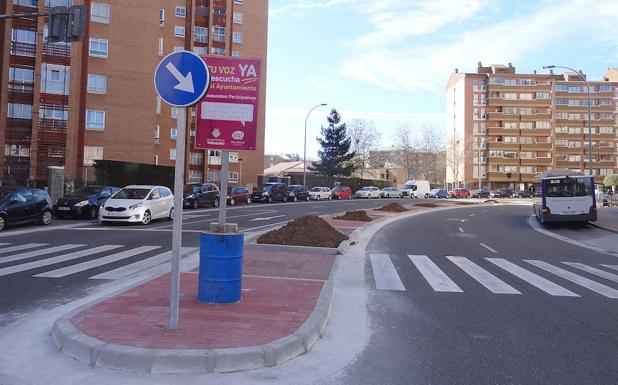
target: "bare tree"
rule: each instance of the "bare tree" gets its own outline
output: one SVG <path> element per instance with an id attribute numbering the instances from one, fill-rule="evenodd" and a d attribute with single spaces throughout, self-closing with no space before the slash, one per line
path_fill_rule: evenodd
<path id="1" fill-rule="evenodd" d="M 412 137 L 410 128 L 407 124 L 403 124 L 395 131 L 394 138 L 395 142 L 401 150 L 401 163 L 400 165 L 406 169 L 407 179 L 416 174 L 416 171 L 413 153 L 414 151 Z"/>
<path id="2" fill-rule="evenodd" d="M 352 150 L 356 155 L 355 161 L 357 169 L 359 169 L 361 178 L 363 178 L 365 169 L 369 159 L 369 151 L 370 149 L 378 146 L 381 140 L 381 133 L 377 130 L 374 122 L 363 119 L 355 119 L 347 125 L 348 133 L 352 141 Z"/>
<path id="3" fill-rule="evenodd" d="M 462 180 L 466 160 L 472 157 L 473 150 L 471 142 L 467 143 L 465 141 L 460 135 L 454 133 L 448 140 L 446 152 L 446 164 L 451 177 L 452 177 L 454 185 L 458 186 Z"/>
<path id="4" fill-rule="evenodd" d="M 424 124 L 421 134 L 415 141 L 415 147 L 418 151 L 417 168 L 429 182 L 435 185 L 442 183 L 445 179 L 446 175 L 445 152 L 442 135 L 436 128 Z"/>

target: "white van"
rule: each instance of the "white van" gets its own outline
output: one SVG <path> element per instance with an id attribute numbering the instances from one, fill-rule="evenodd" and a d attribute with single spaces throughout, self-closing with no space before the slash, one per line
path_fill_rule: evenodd
<path id="1" fill-rule="evenodd" d="M 408 196 L 411 198 L 426 198 L 428 193 L 430 192 L 430 183 L 426 180 L 408 180 L 401 189 L 403 197 Z"/>

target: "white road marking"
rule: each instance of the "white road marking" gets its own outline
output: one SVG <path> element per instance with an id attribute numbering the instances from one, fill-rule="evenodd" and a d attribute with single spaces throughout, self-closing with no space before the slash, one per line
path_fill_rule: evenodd
<path id="1" fill-rule="evenodd" d="M 162 247 L 160 246 L 142 246 L 133 249 L 121 252 L 104 257 L 59 269 L 54 270 L 36 275 L 33 277 L 48 277 L 55 278 L 62 277 L 73 274 L 107 264 L 111 263 Z"/>
<path id="2" fill-rule="evenodd" d="M 494 253 L 499 253 L 496 250 L 481 242 L 480 245 L 487 249 L 488 250 Z"/>
<path id="3" fill-rule="evenodd" d="M 611 273 L 592 267 L 580 263 L 568 262 L 562 262 L 562 263 L 581 270 L 589 273 L 609 280 L 618 283 L 618 275 Z"/>
<path id="4" fill-rule="evenodd" d="M 0 247 L 1 246 L 9 245 L 11 243 L 0 243 Z"/>
<path id="5" fill-rule="evenodd" d="M 472 217 L 476 215 L 477 214 L 474 213 L 470 214 L 470 217 Z"/>
<path id="6" fill-rule="evenodd" d="M 269 227 L 272 227 L 284 224 L 286 224 L 290 221 L 284 221 L 282 222 L 274 223 L 261 226 L 254 227 L 240 230 L 242 232 L 247 232 L 253 230 Z"/>
<path id="7" fill-rule="evenodd" d="M 407 255 L 411 260 L 425 279 L 434 290 L 440 292 L 463 292 L 463 290 L 456 285 L 438 266 L 425 255 Z"/>
<path id="8" fill-rule="evenodd" d="M 265 221 L 277 218 L 283 217 L 287 216 L 284 214 L 283 215 L 279 215 L 267 217 L 259 217 L 252 219 L 248 220 L 251 221 Z"/>
<path id="9" fill-rule="evenodd" d="M 8 253 L 10 252 L 23 250 L 30 249 L 38 247 L 46 246 L 49 244 L 43 243 L 31 243 L 27 244 L 24 244 L 0 249 L 0 253 Z"/>
<path id="10" fill-rule="evenodd" d="M 160 254 L 134 263 L 115 269 L 94 276 L 88 277 L 91 279 L 118 279 L 123 278 L 147 269 L 169 261 L 171 260 L 171 250 Z M 181 257 L 194 251 L 198 248 L 182 247 L 180 253 Z"/>
<path id="11" fill-rule="evenodd" d="M 446 257 L 450 260 L 482 285 L 495 294 L 520 294 L 522 293 L 515 289 L 465 257 L 449 256 Z"/>
<path id="12" fill-rule="evenodd" d="M 603 264 L 602 266 L 615 270 L 618 270 L 618 265 L 613 265 Z"/>
<path id="13" fill-rule="evenodd" d="M 466 219 L 462 219 L 461 218 L 460 223 L 462 223 L 466 222 Z"/>
<path id="14" fill-rule="evenodd" d="M 465 233 L 464 232 L 463 228 L 459 227 L 458 229 L 461 233 Z"/>
<path id="15" fill-rule="evenodd" d="M 87 256 L 121 247 L 123 245 L 105 245 L 102 246 L 54 257 L 22 264 L 0 269 L 0 276 L 3 276 L 33 269 L 63 262 Z"/>
<path id="16" fill-rule="evenodd" d="M 499 267 L 545 292 L 553 296 L 558 296 L 579 297 L 579 295 L 548 280 L 506 260 L 501 258 L 484 258 Z"/>
<path id="17" fill-rule="evenodd" d="M 405 291 L 405 288 L 388 254 L 370 254 L 370 258 L 375 282 L 377 290 L 392 290 Z"/>
<path id="18" fill-rule="evenodd" d="M 539 260 L 524 260 L 527 262 L 544 270 L 554 274 L 562 278 L 584 287 L 608 298 L 618 298 L 618 290 L 614 289 L 568 271 Z"/>
<path id="19" fill-rule="evenodd" d="M 56 252 L 68 250 L 85 246 L 88 246 L 84 244 L 67 244 L 63 245 L 49 248 L 40 249 L 35 251 L 26 252 L 14 255 L 1 259 L 0 262 L 5 263 L 36 257 Z"/>

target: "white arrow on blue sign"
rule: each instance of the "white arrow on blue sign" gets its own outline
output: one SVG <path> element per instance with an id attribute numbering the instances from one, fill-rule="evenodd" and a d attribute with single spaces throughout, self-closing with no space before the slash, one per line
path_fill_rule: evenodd
<path id="1" fill-rule="evenodd" d="M 155 88 L 160 97 L 169 104 L 178 107 L 185 107 L 193 105 L 199 102 L 204 96 L 210 84 L 210 76 L 208 68 L 204 60 L 194 53 L 189 51 L 176 51 L 163 58 L 156 68 L 154 78 Z"/>

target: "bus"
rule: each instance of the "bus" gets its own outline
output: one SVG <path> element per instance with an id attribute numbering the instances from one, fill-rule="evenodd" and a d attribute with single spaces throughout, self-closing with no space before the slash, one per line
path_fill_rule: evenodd
<path id="1" fill-rule="evenodd" d="M 536 216 L 542 224 L 554 222 L 584 222 L 597 220 L 597 214 L 596 199 L 594 189 L 594 180 L 592 176 L 584 176 L 582 173 L 565 169 L 557 169 L 538 174 L 535 178 L 535 181 L 540 184 L 541 193 L 541 197 L 536 200 L 533 205 L 533 209 Z"/>

